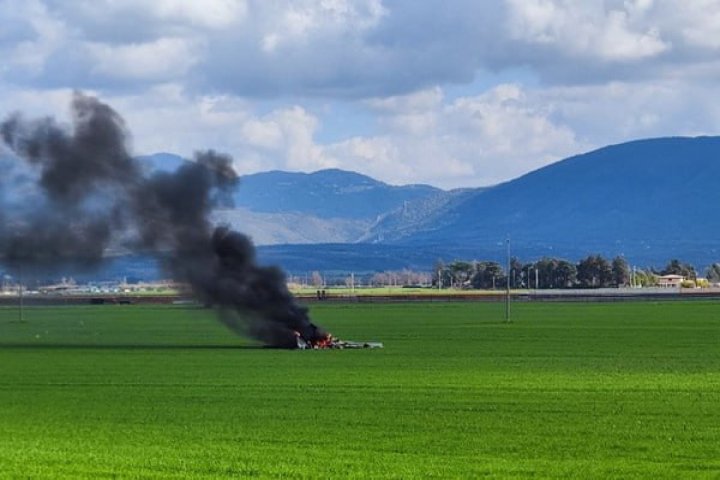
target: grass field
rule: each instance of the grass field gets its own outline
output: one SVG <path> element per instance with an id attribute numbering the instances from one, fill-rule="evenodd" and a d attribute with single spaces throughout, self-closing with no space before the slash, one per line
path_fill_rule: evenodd
<path id="1" fill-rule="evenodd" d="M 720 304 L 707 302 L 599 304 L 526 303 L 513 305 L 513 324 L 503 324 L 501 303 L 452 303 L 373 305 L 317 305 L 311 310 L 316 320 L 344 339 L 384 341 L 383 351 L 283 351 L 252 348 L 217 325 L 206 310 L 172 307 L 116 306 L 28 309 L 26 323 L 16 323 L 16 310 L 0 309 L 0 478 L 211 478 L 226 477 L 293 478 L 720 478 Z"/>

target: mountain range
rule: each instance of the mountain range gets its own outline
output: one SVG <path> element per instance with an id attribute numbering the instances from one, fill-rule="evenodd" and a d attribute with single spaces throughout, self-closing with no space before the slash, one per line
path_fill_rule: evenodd
<path id="1" fill-rule="evenodd" d="M 575 260 L 594 252 L 609 256 L 624 255 L 633 266 L 659 266 L 676 257 L 703 267 L 719 260 L 720 218 L 717 214 L 720 173 L 720 137 L 675 137 L 641 140 L 610 146 L 563 160 L 497 186 L 446 191 L 427 185 L 392 186 L 357 173 L 331 169 L 308 174 L 274 171 L 243 176 L 235 198 L 236 208 L 217 211 L 214 218 L 249 234 L 260 247 L 260 258 L 295 272 L 318 270 L 366 271 L 410 267 L 428 269 L 437 258 L 502 259 L 505 254 L 505 238 L 510 238 L 513 252 L 527 261 L 547 255 Z M 176 167 L 182 160 L 168 153 L 141 158 L 151 169 Z"/>
<path id="2" fill-rule="evenodd" d="M 374 224 L 378 218 L 402 205 L 429 197 L 446 195 L 442 190 L 426 185 L 392 186 L 358 173 L 332 169 L 307 174 L 276 171 L 241 176 L 240 187 L 235 197 L 235 209 L 216 212 L 216 220 L 221 221 L 249 234 L 256 243 L 263 245 L 296 243 L 353 243 L 363 238 Z"/>

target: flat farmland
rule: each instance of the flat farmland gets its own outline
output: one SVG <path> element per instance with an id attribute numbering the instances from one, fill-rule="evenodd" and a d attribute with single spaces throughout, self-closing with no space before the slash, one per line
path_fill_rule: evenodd
<path id="1" fill-rule="evenodd" d="M 124 305 L 29 308 L 22 323 L 15 308 L 0 308 L 0 478 L 396 478 L 719 478 L 720 466 L 720 302 L 574 303 L 514 303 L 511 324 L 504 324 L 501 303 L 315 304 L 311 312 L 315 320 L 343 339 L 384 341 L 383 350 L 285 351 L 259 348 L 225 330 L 208 310 L 185 307 Z"/>

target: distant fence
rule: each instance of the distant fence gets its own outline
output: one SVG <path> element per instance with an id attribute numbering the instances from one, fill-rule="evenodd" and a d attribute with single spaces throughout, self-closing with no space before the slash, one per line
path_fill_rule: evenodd
<path id="1" fill-rule="evenodd" d="M 519 290 L 511 292 L 511 301 L 601 301 L 683 300 L 700 299 L 720 299 L 720 288 L 689 289 L 671 288 L 608 288 L 602 289 L 544 290 Z M 475 293 L 454 293 L 444 294 L 440 292 L 429 294 L 365 295 L 356 295 L 334 294 L 330 289 L 325 299 L 319 299 L 314 295 L 296 297 L 302 303 L 388 303 L 411 302 L 500 302 L 505 300 L 506 294 L 502 291 Z M 121 295 L 88 296 L 76 295 L 27 295 L 23 297 L 23 305 L 32 306 L 69 305 L 112 305 L 135 304 L 179 305 L 198 304 L 187 296 Z M 14 306 L 19 304 L 19 297 L 11 295 L 0 295 L 0 306 Z"/>
<path id="2" fill-rule="evenodd" d="M 517 290 L 511 291 L 511 301 L 631 301 L 654 300 L 713 299 L 720 299 L 720 288 L 693 289 L 663 288 L 616 288 L 594 289 L 568 289 Z M 333 295 L 329 293 L 325 299 L 319 299 L 315 296 L 300 297 L 301 301 L 307 303 L 340 302 L 369 303 L 428 302 L 499 302 L 505 300 L 506 294 L 502 290 L 489 293 L 458 293 L 444 294 L 440 292 L 432 294 L 362 295 Z"/>
<path id="3" fill-rule="evenodd" d="M 172 296 L 118 295 L 97 295 L 93 296 L 75 295 L 25 295 L 23 298 L 23 304 L 27 306 L 74 305 L 112 305 L 135 304 L 184 304 L 193 301 L 186 298 L 188 297 Z M 0 305 L 9 306 L 19 305 L 20 300 L 17 295 L 2 295 L 0 298 Z"/>

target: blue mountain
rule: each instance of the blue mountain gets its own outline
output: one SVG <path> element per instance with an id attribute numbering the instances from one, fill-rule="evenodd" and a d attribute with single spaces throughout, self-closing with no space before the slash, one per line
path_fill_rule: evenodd
<path id="1" fill-rule="evenodd" d="M 675 257 L 702 267 L 720 260 L 720 218 L 716 206 L 720 198 L 720 137 L 675 137 L 633 141 L 574 156 L 494 187 L 446 192 L 429 186 L 394 187 L 353 172 L 326 170 L 310 174 L 271 172 L 244 176 L 237 194 L 240 219 L 236 227 L 256 237 L 281 226 L 285 233 L 259 243 L 276 245 L 260 247 L 261 259 L 297 271 L 318 269 L 363 271 L 390 268 L 431 266 L 436 259 L 504 259 L 504 239 L 511 238 L 513 253 L 526 261 L 546 256 L 576 260 L 591 253 L 625 256 L 630 263 L 639 266 L 660 266 Z"/>
<path id="2" fill-rule="evenodd" d="M 345 242 L 354 243 L 370 235 L 369 230 L 378 219 L 409 204 L 420 205 L 427 199 L 442 200 L 450 194 L 442 190 L 425 185 L 392 186 L 358 173 L 334 169 L 329 169 L 311 173 L 273 171 L 240 176 L 240 185 L 234 196 L 235 208 L 215 212 L 215 221 L 229 225 L 250 235 L 256 243 L 261 245 L 282 244 Z M 174 154 L 161 153 L 137 158 L 147 173 L 158 171 L 174 171 L 187 160 Z"/>
<path id="3" fill-rule="evenodd" d="M 338 218 L 356 220 L 373 219 L 408 202 L 425 198 L 435 194 L 441 194 L 442 190 L 426 185 L 392 186 L 358 173 L 334 169 L 329 169 L 310 173 L 301 173 L 274 171 L 243 176 L 235 199 L 237 207 L 244 207 L 255 212 L 270 213 L 296 213 L 326 218 Z"/>
<path id="4" fill-rule="evenodd" d="M 703 265 L 720 260 L 720 217 L 717 206 L 720 195 L 720 137 L 699 137 L 695 138 L 666 138 L 642 140 L 611 146 L 566 159 L 485 191 L 478 191 L 465 197 L 443 213 L 442 221 L 418 222 L 413 229 L 391 243 L 427 248 L 436 245 L 475 246 L 478 251 L 496 246 L 507 236 L 519 247 L 538 256 L 546 254 L 574 257 L 595 252 L 611 255 L 625 255 L 633 263 L 661 263 L 677 256 Z"/>

